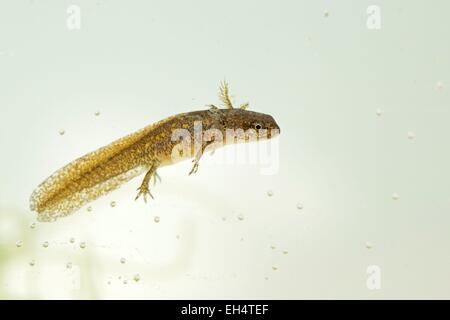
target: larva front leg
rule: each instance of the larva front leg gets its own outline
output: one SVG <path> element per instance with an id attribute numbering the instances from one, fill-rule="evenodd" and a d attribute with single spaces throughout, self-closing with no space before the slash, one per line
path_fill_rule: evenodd
<path id="1" fill-rule="evenodd" d="M 210 144 L 214 143 L 214 140 L 210 140 L 212 141 L 207 141 L 203 143 L 201 150 L 199 150 L 192 161 L 194 164 L 189 174 L 190 175 L 197 172 L 199 164 L 199 162 L 202 156 L 204 151 Z"/>

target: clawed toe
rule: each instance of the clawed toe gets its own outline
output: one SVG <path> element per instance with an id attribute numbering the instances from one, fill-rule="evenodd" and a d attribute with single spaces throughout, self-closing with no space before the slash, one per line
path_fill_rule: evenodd
<path id="1" fill-rule="evenodd" d="M 139 191 L 135 199 L 135 202 L 142 194 L 145 203 L 147 203 L 147 195 L 148 195 L 153 199 L 154 199 L 153 195 L 150 193 L 149 189 L 141 186 L 137 190 Z"/>
<path id="2" fill-rule="evenodd" d="M 189 175 L 190 175 L 197 172 L 198 168 L 198 162 L 197 163 L 196 161 L 194 165 L 189 173 Z"/>
<path id="3" fill-rule="evenodd" d="M 153 176 L 154 182 L 154 184 L 155 186 L 157 181 L 162 182 L 162 180 L 160 176 L 159 176 L 157 172 L 155 172 Z"/>

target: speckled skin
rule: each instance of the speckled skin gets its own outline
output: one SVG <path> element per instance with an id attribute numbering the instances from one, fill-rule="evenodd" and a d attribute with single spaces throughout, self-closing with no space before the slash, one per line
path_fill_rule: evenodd
<path id="1" fill-rule="evenodd" d="M 174 147 L 181 141 L 172 141 L 173 131 L 179 129 L 187 129 L 191 134 L 191 154 L 183 155 L 183 159 L 195 156 L 193 172 L 197 170 L 201 154 L 195 154 L 194 131 L 194 125 L 197 121 L 201 121 L 203 131 L 210 129 L 218 129 L 226 136 L 225 130 L 231 128 L 247 130 L 256 127 L 269 130 L 280 130 L 275 121 L 270 115 L 239 109 L 219 109 L 213 106 L 208 110 L 197 111 L 175 115 L 144 128 L 134 133 L 117 140 L 106 146 L 75 160 L 59 170 L 38 186 L 31 196 L 30 201 L 30 209 L 38 212 L 38 220 L 43 221 L 52 221 L 59 217 L 68 215 L 87 203 L 117 188 L 137 175 L 147 171 L 137 197 L 151 195 L 148 187 L 150 179 L 158 177 L 156 171 L 158 167 L 173 164 L 181 159 L 174 161 L 172 154 Z M 203 143 L 202 148 L 206 147 L 207 143 Z"/>

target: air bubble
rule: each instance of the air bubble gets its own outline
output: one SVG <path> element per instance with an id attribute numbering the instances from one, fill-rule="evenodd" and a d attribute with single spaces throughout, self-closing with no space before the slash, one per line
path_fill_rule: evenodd
<path id="1" fill-rule="evenodd" d="M 365 244 L 365 246 L 367 249 L 371 249 L 373 246 L 371 242 L 367 241 Z"/>
<path id="2" fill-rule="evenodd" d="M 30 224 L 30 228 L 33 229 L 35 229 L 36 225 L 37 224 L 33 222 L 33 223 Z"/>
<path id="3" fill-rule="evenodd" d="M 244 215 L 241 213 L 237 215 L 238 220 L 242 221 L 243 219 L 244 221 Z"/>
<path id="4" fill-rule="evenodd" d="M 303 204 L 301 203 L 297 203 L 296 207 L 297 207 L 298 210 L 302 210 L 303 208 Z"/>
<path id="5" fill-rule="evenodd" d="M 287 255 L 289 253 L 287 252 L 289 251 L 285 250 L 284 249 L 283 254 Z"/>
<path id="6" fill-rule="evenodd" d="M 68 262 L 66 265 L 67 270 L 68 269 L 71 269 L 72 267 L 72 262 Z"/>
<path id="7" fill-rule="evenodd" d="M 398 200 L 399 199 L 399 195 L 397 193 L 393 193 L 392 195 L 392 199 L 394 200 Z"/>
<path id="8" fill-rule="evenodd" d="M 125 264 L 126 263 L 126 259 L 122 257 L 120 260 L 120 263 Z"/>
<path id="9" fill-rule="evenodd" d="M 49 244 L 48 241 L 46 241 L 41 245 L 45 248 L 48 248 Z"/>
<path id="10" fill-rule="evenodd" d="M 114 201 L 113 200 L 110 204 L 111 207 L 115 207 L 116 206 L 116 202 Z"/>
<path id="11" fill-rule="evenodd" d="M 329 11 L 324 11 L 324 13 L 323 14 L 325 18 L 329 16 Z"/>
<path id="12" fill-rule="evenodd" d="M 75 238 L 71 237 L 69 241 L 71 242 L 69 243 L 75 243 Z"/>
<path id="13" fill-rule="evenodd" d="M 90 206 L 88 206 L 87 209 L 88 212 L 91 212 L 92 211 L 92 207 Z"/>
<path id="14" fill-rule="evenodd" d="M 29 263 L 30 266 L 34 266 L 35 264 L 35 260 L 31 260 Z"/>
<path id="15" fill-rule="evenodd" d="M 22 247 L 23 243 L 23 241 L 22 240 L 18 240 L 17 242 L 16 240 L 16 247 L 19 247 L 17 248 Z"/>
<path id="16" fill-rule="evenodd" d="M 274 266 L 272 266 L 272 268 L 274 271 L 278 270 L 278 267 Z"/>
<path id="17" fill-rule="evenodd" d="M 160 217 L 156 216 L 155 218 L 154 216 L 154 221 L 155 223 L 159 223 L 160 221 Z"/>
<path id="18" fill-rule="evenodd" d="M 414 140 L 415 136 L 414 132 L 411 132 L 411 131 L 407 133 L 407 135 L 408 139 L 412 140 L 413 138 Z"/>
<path id="19" fill-rule="evenodd" d="M 141 278 L 139 274 L 135 274 L 133 278 L 135 282 L 141 281 L 140 280 Z"/>
<path id="20" fill-rule="evenodd" d="M 377 109 L 376 111 L 376 115 L 379 116 L 383 115 L 382 114 L 382 110 L 381 109 Z"/>
<path id="21" fill-rule="evenodd" d="M 65 130 L 61 129 L 60 131 L 59 129 L 59 134 L 62 135 L 66 134 L 65 133 Z"/>
<path id="22" fill-rule="evenodd" d="M 86 247 L 86 243 L 85 242 L 81 242 L 80 244 L 80 248 L 83 249 Z"/>
<path id="23" fill-rule="evenodd" d="M 271 197 L 273 196 L 274 192 L 272 190 L 268 190 L 267 193 L 268 196 Z"/>
<path id="24" fill-rule="evenodd" d="M 95 116 L 99 116 L 100 115 L 100 111 L 96 111 L 94 114 Z"/>

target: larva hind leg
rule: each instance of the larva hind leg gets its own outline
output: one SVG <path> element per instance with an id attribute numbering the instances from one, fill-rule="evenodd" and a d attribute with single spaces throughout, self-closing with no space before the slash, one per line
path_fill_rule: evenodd
<path id="1" fill-rule="evenodd" d="M 153 176 L 154 180 L 155 185 L 157 179 L 161 181 L 161 179 L 157 173 L 158 164 L 154 163 L 153 163 L 150 168 L 145 175 L 143 180 L 140 186 L 137 190 L 139 191 L 135 199 L 136 200 L 142 195 L 145 203 L 146 201 L 147 203 L 147 195 L 149 195 L 153 200 L 154 198 L 150 191 L 149 186 L 150 181 Z"/>

